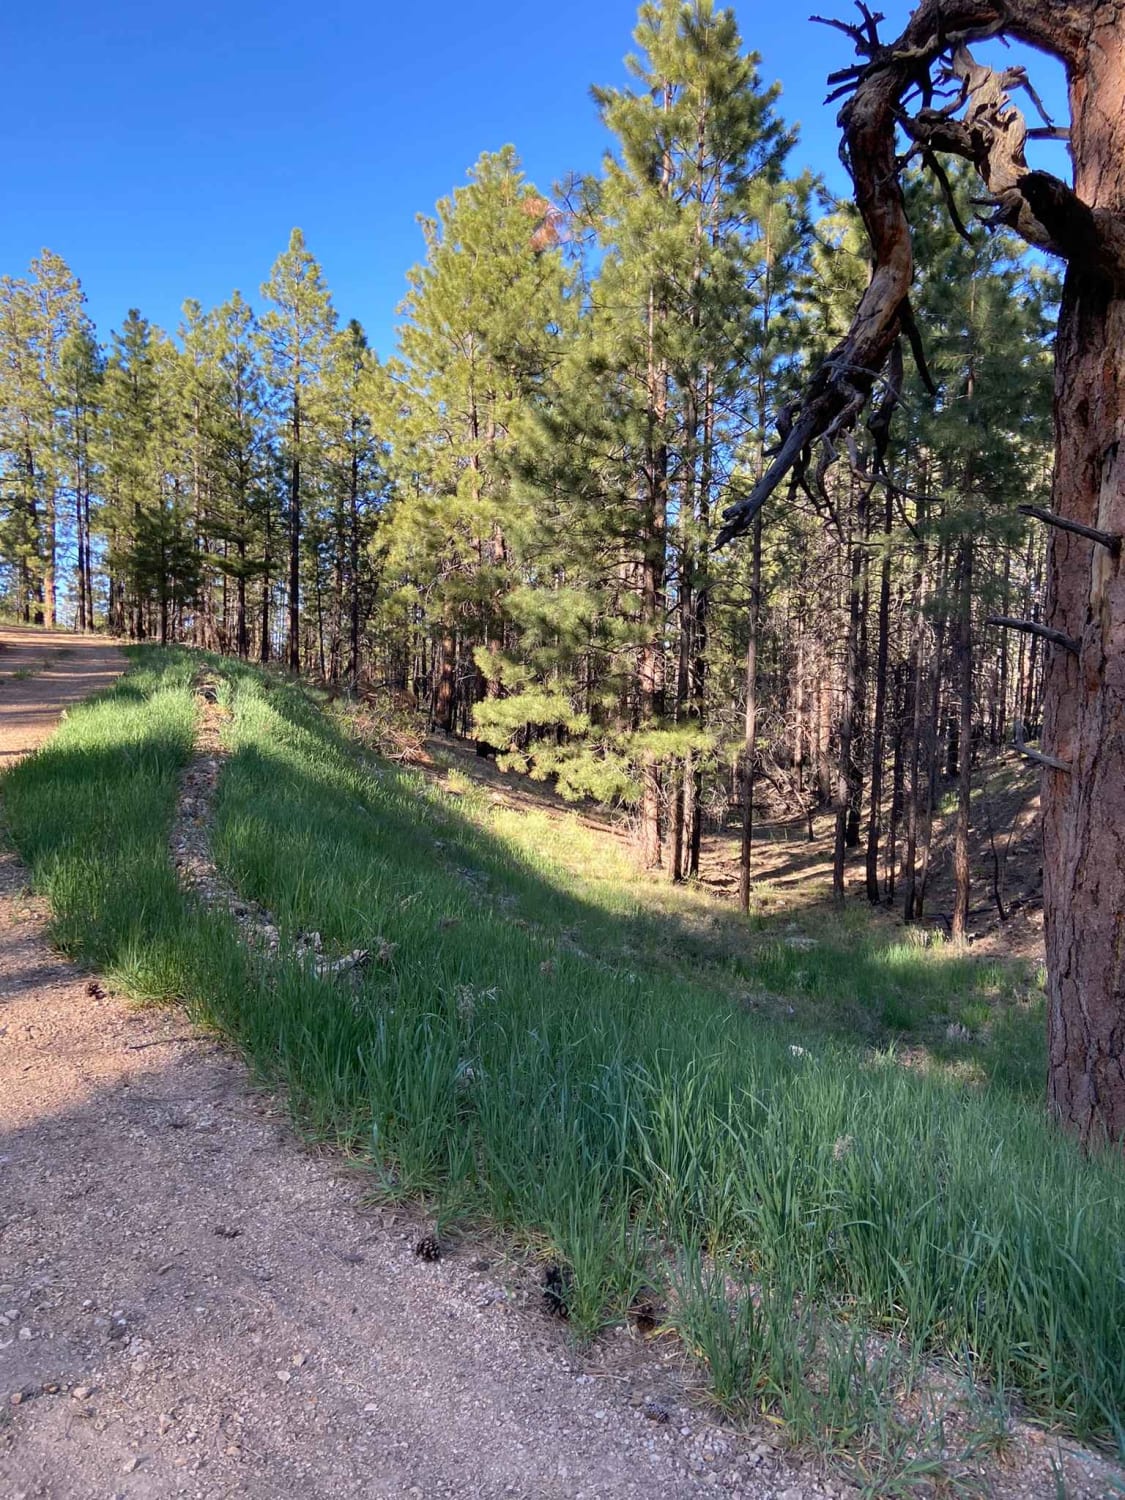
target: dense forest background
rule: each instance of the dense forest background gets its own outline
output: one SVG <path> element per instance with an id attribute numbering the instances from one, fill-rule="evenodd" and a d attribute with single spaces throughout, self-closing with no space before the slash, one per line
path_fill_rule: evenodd
<path id="1" fill-rule="evenodd" d="M 634 809 L 643 861 L 677 879 L 697 874 L 704 824 L 732 813 L 743 824 L 743 901 L 748 900 L 754 805 L 795 817 L 834 812 L 836 889 L 842 896 L 847 850 L 863 863 L 870 900 L 900 901 L 908 919 L 922 915 L 935 814 L 952 787 L 958 792 L 956 934 L 968 909 L 968 818 L 974 761 L 1039 720 L 1041 638 L 988 623 L 997 616 L 1037 622 L 1043 581 L 1043 536 L 1019 508 L 1045 502 L 1050 476 L 1051 335 L 1056 279 L 1013 238 L 975 223 L 971 184 L 955 163 L 908 179 L 919 264 L 912 304 L 917 334 L 859 438 L 848 435 L 776 499 L 748 541 L 716 548 L 723 510 L 754 485 L 803 377 L 840 337 L 868 274 L 866 243 L 853 211 L 795 164 L 797 142 L 728 11 L 664 0 L 641 7 L 630 89 L 593 91 L 613 144 L 600 173 L 546 194 L 525 179 L 513 148 L 485 155 L 423 226 L 425 257 L 409 274 L 397 349 L 381 359 L 335 307 L 321 267 L 296 229 L 252 302 L 238 292 L 216 309 L 187 301 L 175 335 L 133 310 L 106 339 L 89 323 L 78 276 L 50 250 L 0 282 L 0 605 L 18 620 L 196 645 L 309 673 L 351 695 L 381 694 L 559 788 Z"/>

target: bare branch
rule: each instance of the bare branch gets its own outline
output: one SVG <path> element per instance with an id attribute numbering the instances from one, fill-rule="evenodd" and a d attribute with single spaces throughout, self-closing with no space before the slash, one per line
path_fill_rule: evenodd
<path id="1" fill-rule="evenodd" d="M 985 623 L 989 625 L 1001 627 L 1036 636 L 1064 649 L 1077 657 L 1080 652 L 1080 646 L 1077 641 L 1061 632 L 1037 622 L 1002 616 L 990 616 Z"/>
<path id="2" fill-rule="evenodd" d="M 1027 759 L 1048 768 L 1067 773 L 1072 773 L 1072 765 L 1048 754 L 1030 748 L 1025 741 L 1023 723 L 1017 719 L 1014 726 L 1013 747 Z"/>
<path id="3" fill-rule="evenodd" d="M 1125 285 L 1125 229 L 1105 213 L 1093 212 L 1060 180 L 1029 169 L 1023 152 L 1029 130 L 1007 91 L 1027 84 L 1020 67 L 995 72 L 975 62 L 967 44 L 1003 33 L 1059 57 L 1072 70 L 1079 66 L 1088 40 L 1090 4 L 1082 0 L 919 0 L 902 35 L 888 46 L 879 42 L 877 17 L 860 4 L 861 24 L 816 18 L 849 36 L 866 63 L 833 76 L 851 96 L 841 109 L 842 153 L 873 253 L 872 275 L 848 333 L 816 370 L 774 457 L 751 493 L 726 509 L 718 547 L 748 530 L 758 512 L 791 470 L 802 471 L 813 443 L 837 436 L 856 421 L 901 333 L 912 337 L 908 299 L 913 272 L 911 229 L 906 217 L 895 131 L 900 122 L 925 153 L 948 152 L 971 160 L 992 195 L 993 219 L 1085 271 Z M 938 110 L 928 106 L 935 93 L 932 72 L 943 56 L 949 59 L 948 76 L 959 83 L 958 96 Z M 902 101 L 918 87 L 927 103 L 913 118 L 905 114 Z"/>
<path id="4" fill-rule="evenodd" d="M 1122 537 L 1081 523 L 1064 518 L 1042 508 L 1028 504 L 1022 504 L 1017 507 L 1020 513 L 1062 530 L 1082 536 L 1104 547 L 1115 557 L 1119 556 L 1122 550 Z"/>

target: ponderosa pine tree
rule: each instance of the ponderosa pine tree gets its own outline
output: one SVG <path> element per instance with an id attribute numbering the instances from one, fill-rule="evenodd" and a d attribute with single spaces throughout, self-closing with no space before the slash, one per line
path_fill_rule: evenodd
<path id="1" fill-rule="evenodd" d="M 295 671 L 300 668 L 303 462 L 320 422 L 319 391 L 336 324 L 336 316 L 320 265 L 307 249 L 301 229 L 293 229 L 287 249 L 274 264 L 269 280 L 262 285 L 262 295 L 272 305 L 260 320 L 267 375 L 278 417 L 287 478 L 288 586 L 288 666 Z"/>
<path id="2" fill-rule="evenodd" d="M 433 717 L 441 729 L 452 730 L 460 696 L 466 720 L 474 702 L 500 692 L 508 596 L 518 575 L 509 553 L 517 534 L 527 530 L 526 505 L 513 491 L 510 475 L 516 430 L 527 409 L 539 400 L 568 320 L 569 278 L 557 240 L 553 206 L 525 179 L 513 149 L 480 157 L 466 184 L 438 204 L 436 218 L 423 221 L 427 260 L 410 272 L 398 353 L 380 373 L 374 419 L 377 429 L 393 442 L 397 497 L 390 524 L 388 568 L 423 601 L 434 634 Z M 458 693 L 458 660 L 469 668 L 469 691 Z"/>
<path id="3" fill-rule="evenodd" d="M 331 635 L 327 657 L 327 679 L 336 683 L 343 675 L 354 692 L 360 680 L 362 634 L 374 603 L 374 577 L 370 553 L 387 487 L 381 464 L 382 450 L 367 410 L 376 362 L 361 325 L 353 318 L 335 338 L 328 366 L 326 383 L 325 462 L 332 605 Z"/>
<path id="4" fill-rule="evenodd" d="M 6 276 L 0 282 L 0 446 L 4 460 L 0 540 L 11 577 L 10 595 L 19 618 L 41 622 L 43 605 L 40 492 L 38 458 L 41 394 L 33 341 L 34 315 L 30 289 L 24 280 Z"/>
<path id="5" fill-rule="evenodd" d="M 61 257 L 46 249 L 32 260 L 27 279 L 4 278 L 0 285 L 0 446 L 4 455 L 8 503 L 5 509 L 6 549 L 17 563 L 21 614 L 54 627 L 57 615 L 56 588 L 60 489 L 64 481 L 63 437 L 59 424 L 63 400 L 61 360 L 68 337 L 81 326 L 83 297 L 80 285 Z"/>
<path id="6" fill-rule="evenodd" d="M 102 419 L 98 435 L 98 458 L 103 477 L 104 501 L 99 522 L 107 543 L 108 615 L 110 629 L 116 634 L 144 638 L 146 622 L 137 582 L 143 570 L 133 555 L 143 533 L 143 511 L 152 498 L 151 438 L 157 405 L 156 376 L 153 329 L 136 308 L 129 311 L 120 331 L 114 333 L 104 381 Z"/>
<path id="7" fill-rule="evenodd" d="M 251 586 L 259 588 L 263 630 L 258 639 L 268 639 L 270 556 L 267 540 L 271 532 L 270 514 L 274 504 L 270 446 L 272 431 L 258 325 L 252 310 L 237 290 L 208 320 L 209 400 L 206 409 L 206 434 L 212 475 L 210 533 L 216 545 L 214 565 L 225 581 L 221 636 L 240 658 L 251 654 Z M 227 591 L 233 591 L 233 611 L 226 603 Z"/>
<path id="8" fill-rule="evenodd" d="M 1021 545 L 1029 526 L 1017 506 L 1037 499 L 1043 501 L 1048 464 L 1043 442 L 1051 402 L 1047 304 L 1054 299 L 1053 277 L 1026 264 L 1021 247 L 1009 233 L 978 234 L 969 242 L 951 224 L 946 205 L 928 178 L 912 184 L 908 200 L 918 259 L 915 301 L 925 334 L 928 365 L 939 390 L 936 401 L 927 401 L 916 376 L 908 388 L 910 448 L 928 459 L 927 495 L 914 527 L 948 544 L 952 566 L 947 599 L 935 598 L 930 607 L 946 610 L 954 640 L 947 769 L 958 781 L 954 850 L 955 895 L 951 923 L 954 941 L 966 940 L 970 889 L 969 839 L 974 729 L 980 673 L 974 658 L 984 612 L 974 606 L 997 601 L 997 559 Z M 969 219 L 971 187 L 963 170 L 949 174 L 963 218 Z"/>
<path id="9" fill-rule="evenodd" d="M 596 586 L 617 596 L 616 615 L 630 624 L 636 663 L 616 712 L 616 734 L 600 735 L 593 771 L 601 783 L 608 763 L 631 763 L 638 785 L 642 859 L 649 868 L 663 864 L 666 832 L 669 873 L 676 877 L 698 860 L 699 761 L 709 742 L 703 726 L 710 585 L 707 552 L 711 513 L 729 477 L 729 454 L 747 420 L 743 392 L 751 323 L 755 185 L 778 180 L 790 139 L 773 110 L 777 89 L 761 89 L 756 56 L 744 54 L 733 15 L 704 3 L 670 3 L 642 5 L 635 36 L 641 53 L 628 60 L 637 88 L 593 91 L 603 118 L 618 143 L 599 181 L 585 184 L 583 215 L 597 239 L 601 259 L 578 335 L 561 371 L 539 464 L 599 521 L 601 574 Z M 598 673 L 603 686 L 617 674 Z"/>
<path id="10" fill-rule="evenodd" d="M 93 629 L 95 621 L 94 561 L 93 556 L 94 517 L 92 511 L 98 480 L 94 456 L 97 428 L 100 420 L 105 360 L 89 322 L 84 319 L 65 339 L 60 360 L 60 428 L 62 435 L 64 469 L 68 477 L 74 520 L 75 558 L 76 629 Z"/>

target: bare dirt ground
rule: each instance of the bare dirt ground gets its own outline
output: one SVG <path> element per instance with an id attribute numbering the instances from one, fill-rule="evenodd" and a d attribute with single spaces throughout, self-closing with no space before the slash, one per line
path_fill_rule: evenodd
<path id="1" fill-rule="evenodd" d="M 42 630 L 0 625 L 0 771 L 41 743 L 53 731 L 59 716 L 68 706 L 111 684 L 126 664 L 120 652 L 103 638 L 49 633 Z"/>
<path id="2" fill-rule="evenodd" d="M 780 1449 L 771 1432 L 722 1429 L 692 1391 L 692 1375 L 670 1342 L 622 1330 L 583 1355 L 568 1346 L 564 1327 L 546 1316 L 535 1273 L 481 1238 L 431 1265 L 415 1257 L 419 1218 L 364 1203 L 362 1177 L 340 1159 L 308 1152 L 294 1136 L 281 1100 L 254 1087 L 241 1063 L 173 1010 L 138 1010 L 52 952 L 44 938 L 44 910 L 26 891 L 26 875 L 12 855 L 0 853 L 0 1495 L 6 1500 L 127 1500 L 131 1497 L 327 1497 L 356 1496 L 676 1497 L 724 1493 L 752 1500 L 793 1500 L 853 1493 L 838 1479 Z M 41 741 L 60 709 L 120 670 L 121 658 L 101 641 L 68 640 L 51 666 L 12 680 L 14 662 L 31 667 L 55 647 L 50 638 L 0 629 L 0 754 L 10 762 Z M 992 1496 L 1058 1495 L 1049 1456 L 1056 1453 L 1074 1499 L 1108 1494 L 1106 1468 L 1039 1439 L 985 1487 Z"/>

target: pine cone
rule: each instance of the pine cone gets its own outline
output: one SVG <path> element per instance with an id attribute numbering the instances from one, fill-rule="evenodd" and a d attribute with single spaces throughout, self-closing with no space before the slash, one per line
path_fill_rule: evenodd
<path id="1" fill-rule="evenodd" d="M 569 1316 L 569 1303 L 573 1282 L 573 1273 L 568 1268 L 552 1262 L 545 1269 L 543 1280 L 543 1296 L 548 1311 L 553 1315 L 565 1321 Z"/>
<path id="2" fill-rule="evenodd" d="M 440 1243 L 435 1234 L 427 1234 L 421 1237 L 415 1247 L 415 1254 L 421 1259 L 428 1262 L 438 1262 L 441 1258 L 442 1252 Z"/>

